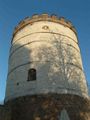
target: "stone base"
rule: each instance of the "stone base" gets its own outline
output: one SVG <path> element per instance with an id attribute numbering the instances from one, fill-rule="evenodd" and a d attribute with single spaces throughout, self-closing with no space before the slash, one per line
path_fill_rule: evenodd
<path id="1" fill-rule="evenodd" d="M 6 120 L 60 120 L 61 112 L 64 110 L 66 110 L 70 120 L 90 120 L 90 101 L 88 100 L 75 95 L 63 95 L 65 94 L 60 95 L 56 94 L 55 95 L 51 95 L 47 94 L 49 95 L 41 95 L 27 96 L 18 98 L 11 101 L 9 101 L 5 104 L 8 104 L 11 108 L 11 118 Z"/>
<path id="2" fill-rule="evenodd" d="M 0 105 L 0 120 L 11 120 L 11 105 L 10 104 L 6 104 L 4 105 Z"/>

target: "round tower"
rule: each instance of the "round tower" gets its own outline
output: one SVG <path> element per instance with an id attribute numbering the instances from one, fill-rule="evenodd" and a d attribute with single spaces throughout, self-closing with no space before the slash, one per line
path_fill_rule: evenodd
<path id="1" fill-rule="evenodd" d="M 84 74 L 81 57 L 80 50 L 78 44 L 77 34 L 75 29 L 71 22 L 66 20 L 62 17 L 58 18 L 54 15 L 50 16 L 47 14 L 43 14 L 41 15 L 35 15 L 30 18 L 28 17 L 21 21 L 15 29 L 13 35 L 10 52 L 9 61 L 9 67 L 7 80 L 7 84 L 5 101 L 7 102 L 12 101 L 13 111 L 13 116 L 17 116 L 13 118 L 13 120 L 17 118 L 17 120 L 23 119 L 32 120 L 59 120 L 63 119 L 68 120 L 74 119 L 72 120 L 88 120 L 85 115 L 88 113 L 84 113 L 86 109 L 83 106 L 87 104 L 88 96 L 87 86 L 86 81 Z M 22 113 L 18 117 L 17 113 L 18 115 L 18 112 Z M 24 115 L 23 114 L 24 112 L 26 112 Z M 28 115 L 31 114 L 30 116 Z"/>

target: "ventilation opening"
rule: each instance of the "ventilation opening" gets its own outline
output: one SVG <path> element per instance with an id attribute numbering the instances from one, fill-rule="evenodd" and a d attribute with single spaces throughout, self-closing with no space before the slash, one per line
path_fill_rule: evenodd
<path id="1" fill-rule="evenodd" d="M 17 86 L 19 86 L 19 83 L 16 83 Z"/>
<path id="2" fill-rule="evenodd" d="M 26 81 L 32 81 L 36 80 L 36 69 L 32 68 L 28 70 L 28 80 Z"/>

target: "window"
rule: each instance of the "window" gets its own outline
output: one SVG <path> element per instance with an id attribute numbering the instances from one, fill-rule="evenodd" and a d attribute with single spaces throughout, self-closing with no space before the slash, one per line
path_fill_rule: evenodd
<path id="1" fill-rule="evenodd" d="M 50 28 L 46 25 L 42 27 L 42 29 L 47 30 Z"/>
<path id="2" fill-rule="evenodd" d="M 36 80 L 36 70 L 33 68 L 32 68 L 28 70 L 28 80 L 26 81 L 32 81 Z"/>

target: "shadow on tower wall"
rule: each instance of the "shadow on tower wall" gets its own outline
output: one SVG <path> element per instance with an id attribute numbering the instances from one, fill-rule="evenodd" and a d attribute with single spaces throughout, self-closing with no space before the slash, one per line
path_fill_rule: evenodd
<path id="1" fill-rule="evenodd" d="M 4 111 L 1 119 L 0 120 L 58 120 L 62 110 L 66 109 L 68 114 L 70 118 L 70 120 L 89 120 L 90 116 L 90 104 L 89 100 L 79 96 L 79 93 L 82 97 L 82 93 L 86 90 L 84 90 L 85 87 L 81 85 L 83 80 L 82 74 L 82 70 L 80 67 L 78 60 L 75 56 L 74 52 L 72 52 L 72 50 L 71 46 L 66 45 L 60 41 L 56 41 L 59 43 L 55 46 L 51 45 L 47 45 L 47 43 L 43 42 L 39 44 L 36 45 L 32 50 L 31 44 L 34 44 L 34 42 L 27 42 L 29 43 L 23 45 L 19 44 L 15 44 L 15 46 L 11 48 L 11 53 L 9 59 L 9 63 L 10 65 L 9 70 L 8 79 L 13 78 L 16 78 L 14 79 L 13 79 L 12 84 L 14 84 L 18 87 L 16 92 L 14 93 L 17 94 L 20 86 L 23 92 L 21 94 L 24 92 L 24 87 L 26 91 L 27 85 L 28 85 L 32 86 L 33 84 L 31 81 L 27 82 L 28 74 L 28 70 L 33 67 L 37 70 L 37 74 L 39 73 L 43 75 L 47 78 L 45 82 L 43 82 L 47 84 L 45 86 L 41 87 L 42 82 L 44 78 L 42 77 L 39 81 L 38 76 L 36 81 L 34 81 L 36 84 L 32 90 L 34 90 L 35 89 L 36 89 L 38 94 L 28 95 L 27 94 L 21 97 L 18 96 L 17 98 L 9 100 L 9 101 L 5 103 L 5 107 L 4 108 L 0 107 L 0 114 L 2 114 L 2 110 Z M 43 88 L 47 90 L 48 88 L 48 92 L 44 94 L 39 94 L 38 91 L 41 91 Z M 59 94 L 60 90 L 62 91 L 62 89 L 64 89 L 68 91 L 71 91 L 71 94 L 67 92 Z M 13 91 L 13 94 L 15 89 L 11 86 L 11 91 Z M 18 86 L 17 85 L 19 78 L 21 79 Z M 29 90 L 31 90 L 29 87 L 27 92 L 31 92 Z M 72 91 L 75 91 L 75 96 L 74 93 L 72 95 Z M 55 85 L 54 87 L 52 83 L 56 84 Z M 55 89 L 52 93 L 53 88 Z M 12 78 L 12 74 L 13 73 L 14 73 Z"/>

